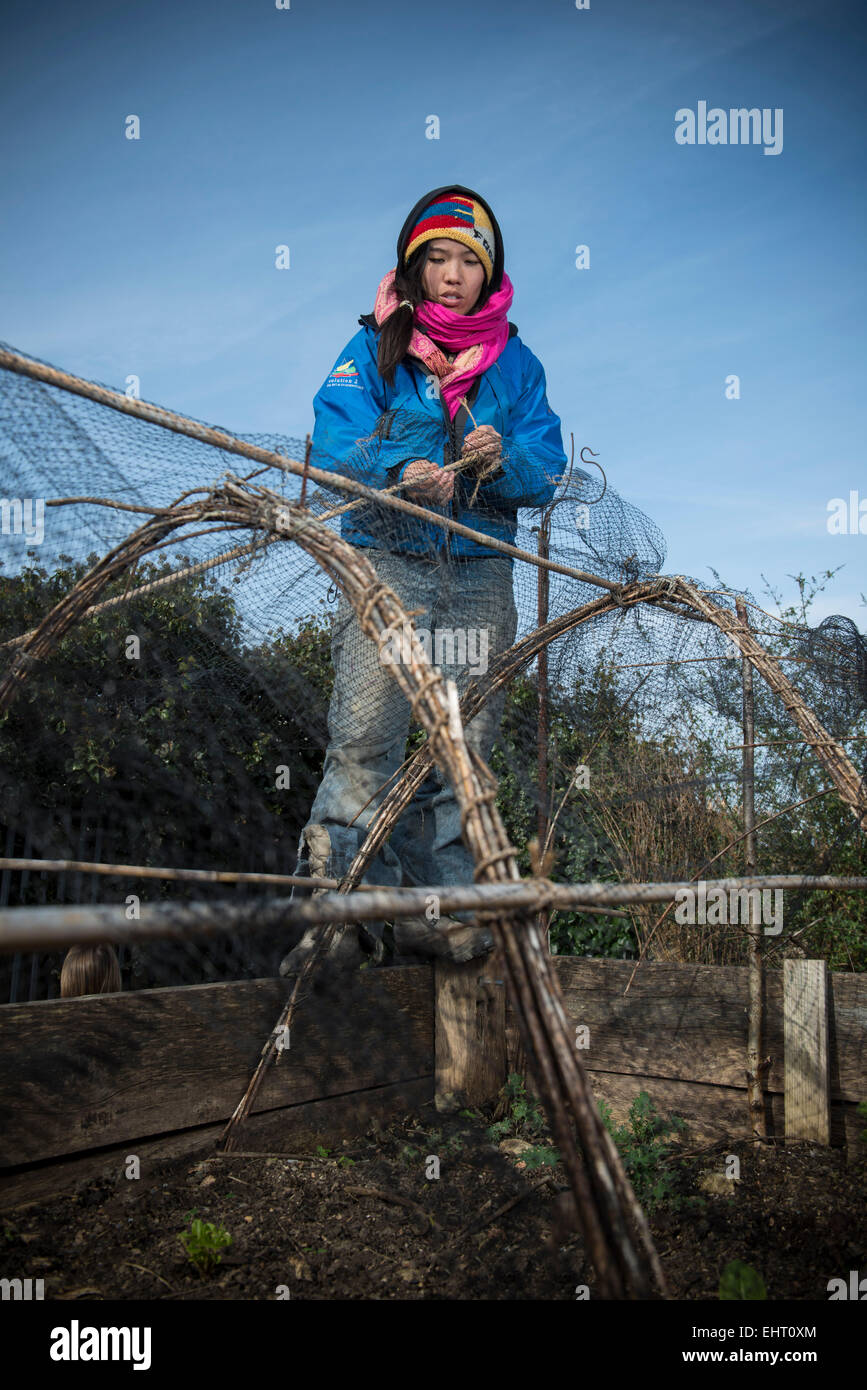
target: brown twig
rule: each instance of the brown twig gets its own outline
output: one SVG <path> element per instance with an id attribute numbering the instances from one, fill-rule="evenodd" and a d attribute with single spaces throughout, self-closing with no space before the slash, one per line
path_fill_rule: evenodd
<path id="1" fill-rule="evenodd" d="M 49 860 L 0 856 L 0 870 L 67 873 L 71 872 L 110 877 L 122 877 L 184 882 L 235 883 L 282 886 L 302 886 L 313 889 L 338 890 L 341 882 L 332 878 L 245 871 L 206 870 L 187 868 L 173 868 L 73 860 Z M 360 884 L 357 891 L 371 891 L 369 885 Z"/>
<path id="2" fill-rule="evenodd" d="M 534 1184 L 527 1186 L 525 1190 L 512 1197 L 480 1222 L 476 1218 L 461 1229 L 449 1242 L 449 1247 L 471 1233 L 476 1234 L 512 1209 L 521 1202 L 547 1186 L 556 1186 L 550 1174 L 546 1176 Z"/>
<path id="3" fill-rule="evenodd" d="M 398 1194 L 377 1189 L 347 1186 L 340 1189 L 344 1193 L 361 1197 L 367 1197 L 402 1206 L 420 1216 L 425 1224 L 439 1230 L 443 1229 L 438 1221 L 419 1204 Z"/>
<path id="4" fill-rule="evenodd" d="M 139 1270 L 148 1274 L 162 1283 L 173 1293 L 175 1292 L 173 1286 L 162 1276 L 146 1267 L 134 1262 L 126 1261 L 123 1264 L 127 1267 Z"/>

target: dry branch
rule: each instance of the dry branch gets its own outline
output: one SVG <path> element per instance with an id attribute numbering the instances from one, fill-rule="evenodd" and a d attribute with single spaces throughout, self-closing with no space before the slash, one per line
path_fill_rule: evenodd
<path id="1" fill-rule="evenodd" d="M 452 887 L 377 888 L 366 884 L 350 893 L 328 891 L 312 899 L 269 898 L 263 901 L 165 902 L 142 906 L 138 920 L 127 920 L 123 904 L 43 907 L 0 908 L 0 951 L 57 950 L 67 945 L 216 937 L 227 931 L 319 926 L 334 920 L 355 922 L 422 915 L 432 893 L 438 894 L 441 914 L 474 911 L 480 919 L 492 915 L 512 917 L 541 911 L 625 906 L 629 904 L 673 903 L 678 892 L 695 889 L 696 878 L 689 881 L 635 884 L 562 884 L 543 879 L 525 879 Z M 822 891 L 865 891 L 867 877 L 795 875 L 713 878 L 704 881 L 708 893 L 718 889 L 725 893 L 747 889 L 770 889 Z"/>

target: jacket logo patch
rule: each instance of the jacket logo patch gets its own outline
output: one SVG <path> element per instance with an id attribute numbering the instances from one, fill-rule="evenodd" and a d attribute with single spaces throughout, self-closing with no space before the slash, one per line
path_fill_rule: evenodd
<path id="1" fill-rule="evenodd" d="M 358 369 L 354 365 L 354 359 L 348 359 L 335 367 L 325 383 L 327 387 L 342 385 L 354 386 L 360 389 L 364 389 L 359 379 Z"/>

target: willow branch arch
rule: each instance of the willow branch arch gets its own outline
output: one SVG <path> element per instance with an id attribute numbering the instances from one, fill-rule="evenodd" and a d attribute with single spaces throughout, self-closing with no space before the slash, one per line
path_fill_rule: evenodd
<path id="1" fill-rule="evenodd" d="M 854 765 L 787 679 L 780 665 L 736 617 L 683 577 L 657 577 L 622 585 L 491 539 L 393 495 L 388 497 L 352 479 L 313 468 L 164 410 L 2 349 L 0 366 L 247 458 L 391 507 L 488 545 L 492 549 L 602 589 L 600 597 L 542 625 L 498 659 L 484 688 L 471 686 L 460 705 L 413 636 L 410 661 L 391 665 L 394 675 L 428 737 L 376 812 L 362 847 L 339 888 L 344 895 L 354 888 L 435 761 L 454 785 L 477 880 L 488 883 L 521 881 L 517 860 L 496 807 L 496 782 L 486 765 L 467 748 L 462 729 L 492 693 L 523 670 L 556 638 L 605 614 L 648 603 L 690 620 L 715 624 L 762 676 L 808 742 L 862 831 L 867 830 L 867 799 Z M 653 1279 L 664 1293 L 664 1280 L 644 1216 L 636 1202 L 613 1142 L 602 1124 L 569 1031 L 559 985 L 530 911 L 493 916 L 490 924 L 501 955 L 527 1054 L 538 1080 L 603 1293 L 608 1297 L 647 1296 Z M 36 664 L 48 656 L 65 634 L 99 604 L 106 587 L 175 533 L 203 525 L 248 531 L 295 543 L 312 556 L 352 603 L 364 633 L 372 639 L 411 622 L 396 595 L 382 583 L 368 560 L 301 505 L 285 501 L 270 489 L 227 474 L 204 498 L 160 509 L 96 564 L 33 630 L 15 644 L 10 665 L 0 683 L 0 712 L 8 707 Z M 247 1112 L 257 1083 L 258 1069 L 228 1129 Z M 273 1033 L 263 1048 L 260 1071 L 273 1053 Z M 277 1028 L 291 1011 L 299 981 Z M 587 1163 L 582 1164 L 575 1141 L 576 1132 Z"/>

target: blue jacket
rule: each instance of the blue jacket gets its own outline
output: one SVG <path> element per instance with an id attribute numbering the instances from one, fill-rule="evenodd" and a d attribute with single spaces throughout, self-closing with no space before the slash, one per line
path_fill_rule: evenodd
<path id="1" fill-rule="evenodd" d="M 419 457 L 446 464 L 460 455 L 464 435 L 474 427 L 463 404 L 452 422 L 435 378 L 419 360 L 407 354 L 396 370 L 394 385 L 389 387 L 377 371 L 378 328 L 372 314 L 359 318 L 361 328 L 347 344 L 314 401 L 315 420 L 310 461 L 315 466 L 349 475 L 377 489 L 399 482 L 406 464 Z M 482 533 L 513 543 L 516 535 L 518 507 L 535 508 L 547 506 L 566 467 L 560 420 L 547 403 L 544 369 L 510 323 L 510 336 L 495 364 L 473 382 L 467 398 L 477 425 L 491 424 L 503 438 L 504 465 L 498 475 L 480 486 L 474 507 L 469 506 L 476 480 L 457 475 L 452 502 L 434 510 Z M 380 547 L 403 552 L 490 557 L 495 553 L 468 539 L 390 509 L 359 507 L 341 517 L 341 535 L 355 545 Z"/>

